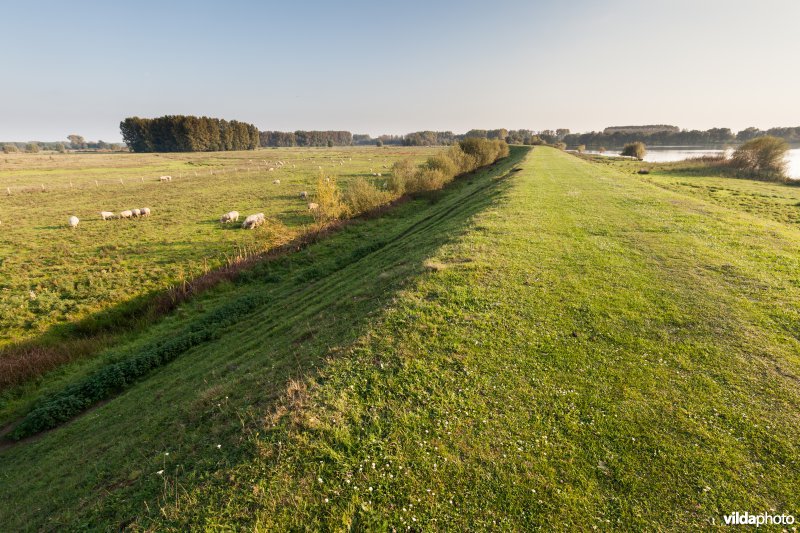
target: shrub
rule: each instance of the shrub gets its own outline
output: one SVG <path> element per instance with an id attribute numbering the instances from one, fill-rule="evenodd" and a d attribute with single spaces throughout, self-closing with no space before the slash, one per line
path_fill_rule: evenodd
<path id="1" fill-rule="evenodd" d="M 376 144 L 376 147 L 383 147 L 384 144 L 382 140 L 378 139 L 375 144 Z"/>
<path id="2" fill-rule="evenodd" d="M 336 220 L 346 215 L 347 209 L 341 198 L 340 192 L 337 186 L 335 177 L 326 177 L 320 174 L 317 184 L 316 202 L 319 206 L 313 213 L 317 222 L 324 223 Z"/>
<path id="3" fill-rule="evenodd" d="M 641 161 L 646 154 L 646 147 L 644 143 L 640 142 L 633 142 L 625 145 L 621 154 L 623 156 L 633 157 Z"/>
<path id="4" fill-rule="evenodd" d="M 733 167 L 747 171 L 767 177 L 773 177 L 781 179 L 785 178 L 786 163 L 785 158 L 789 145 L 782 139 L 770 136 L 763 136 L 748 141 L 735 150 L 730 163 Z"/>
<path id="5" fill-rule="evenodd" d="M 380 190 L 372 184 L 362 177 L 357 177 L 350 185 L 344 194 L 344 201 L 349 209 L 349 214 L 356 215 L 364 213 L 391 202 L 392 194 L 388 192 Z"/>
<path id="6" fill-rule="evenodd" d="M 578 153 L 582 153 L 585 152 L 586 148 L 586 145 L 582 144 L 577 146 L 577 151 Z"/>
<path id="7" fill-rule="evenodd" d="M 565 150 L 567 147 L 566 143 L 562 142 L 558 142 L 553 145 L 556 148 L 560 150 Z"/>
<path id="8" fill-rule="evenodd" d="M 453 162 L 457 169 L 456 175 L 470 172 L 479 166 L 476 157 L 463 151 L 460 145 L 455 145 L 448 148 L 444 153 L 445 156 Z"/>
<path id="9" fill-rule="evenodd" d="M 60 143 L 56 145 L 56 151 L 59 153 L 66 153 L 66 148 L 64 144 L 62 143 Z"/>
<path id="10" fill-rule="evenodd" d="M 395 162 L 392 168 L 392 174 L 387 180 L 388 189 L 393 193 L 399 196 L 404 194 L 406 191 L 406 185 L 413 177 L 416 170 L 415 166 L 412 160 L 408 158 Z"/>
<path id="11" fill-rule="evenodd" d="M 412 179 L 408 181 L 406 185 L 407 191 L 412 193 L 436 190 L 441 189 L 448 181 L 444 173 L 438 169 L 432 169 L 424 166 L 417 169 Z"/>
<path id="12" fill-rule="evenodd" d="M 5 144 L 3 147 L 3 151 L 5 154 L 14 153 L 18 152 L 18 149 L 16 145 L 10 144 Z"/>
<path id="13" fill-rule="evenodd" d="M 442 171 L 442 173 L 448 181 L 453 179 L 459 172 L 460 168 L 451 158 L 447 152 L 439 154 L 433 156 L 428 159 L 425 165 L 429 169 Z"/>
<path id="14" fill-rule="evenodd" d="M 40 149 L 37 143 L 28 143 L 26 146 L 26 152 L 29 153 L 37 153 L 41 150 Z"/>
<path id="15" fill-rule="evenodd" d="M 459 144 L 460 148 L 466 153 L 476 158 L 477 162 L 477 168 L 493 163 L 500 157 L 503 150 L 501 146 L 505 145 L 507 154 L 507 145 L 504 141 L 480 139 L 481 138 L 468 138 L 463 140 Z"/>

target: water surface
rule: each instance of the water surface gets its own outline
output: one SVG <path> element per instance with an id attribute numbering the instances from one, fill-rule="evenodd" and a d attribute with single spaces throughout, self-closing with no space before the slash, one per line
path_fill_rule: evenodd
<path id="1" fill-rule="evenodd" d="M 731 153 L 731 149 L 681 147 L 648 147 L 644 161 L 649 162 L 671 162 L 709 155 L 717 155 L 723 153 Z M 794 179 L 800 179 L 800 148 L 789 149 L 787 156 L 787 175 Z M 620 150 L 608 150 L 600 155 L 613 156 L 620 156 Z M 596 154 L 600 153 L 596 151 L 589 150 L 585 153 Z"/>

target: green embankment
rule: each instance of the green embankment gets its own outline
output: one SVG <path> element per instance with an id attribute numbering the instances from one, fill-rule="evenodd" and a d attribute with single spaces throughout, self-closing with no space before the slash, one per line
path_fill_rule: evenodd
<path id="1" fill-rule="evenodd" d="M 189 351 L 124 394 L 59 429 L 0 452 L 1 522 L 12 528 L 119 527 L 162 529 L 256 527 L 264 529 L 412 528 L 417 529 L 685 529 L 720 524 L 723 515 L 737 511 L 800 514 L 800 316 L 800 232 L 795 226 L 670 190 L 551 149 L 538 148 L 509 175 L 521 148 L 497 169 L 460 182 L 432 200 L 416 200 L 381 219 L 365 222 L 292 258 L 255 272 L 248 283 L 200 299 L 149 333 L 156 338 L 238 296 L 271 290 L 275 298 L 215 339 Z"/>

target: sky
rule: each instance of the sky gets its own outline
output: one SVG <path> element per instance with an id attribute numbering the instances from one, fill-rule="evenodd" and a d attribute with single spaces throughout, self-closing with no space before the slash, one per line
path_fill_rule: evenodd
<path id="1" fill-rule="evenodd" d="M 89 140 L 120 141 L 119 122 L 127 116 L 153 117 L 169 114 L 204 115 L 253 123 L 262 130 L 332 129 L 373 134 L 399 134 L 426 129 L 462 132 L 475 128 L 600 130 L 611 125 L 672 124 L 688 129 L 800 126 L 800 30 L 800 0 L 710 0 L 504 1 L 440 0 L 304 2 L 173 0 L 4 2 L 0 35 L 0 141 L 63 140 L 73 132 Z"/>

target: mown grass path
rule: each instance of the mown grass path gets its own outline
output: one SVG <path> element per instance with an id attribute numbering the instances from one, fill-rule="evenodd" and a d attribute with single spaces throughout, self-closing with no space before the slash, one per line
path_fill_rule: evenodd
<path id="1" fill-rule="evenodd" d="M 127 526 L 158 529 L 257 527 L 264 529 L 557 529 L 688 530 L 722 523 L 722 515 L 738 511 L 800 514 L 800 316 L 800 232 L 792 226 L 674 192 L 554 150 L 537 147 L 520 166 L 524 169 L 498 181 L 513 163 L 460 184 L 431 205 L 415 202 L 389 218 L 362 225 L 265 273 L 273 279 L 212 296 L 224 300 L 252 290 L 274 291 L 275 300 L 211 343 L 190 352 L 112 402 L 38 440 L 0 453 L 0 483 L 3 488 L 2 522 L 31 527 Z M 214 303 L 211 296 L 193 306 L 186 321 Z M 170 331 L 170 322 L 150 334 Z"/>

